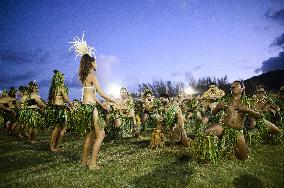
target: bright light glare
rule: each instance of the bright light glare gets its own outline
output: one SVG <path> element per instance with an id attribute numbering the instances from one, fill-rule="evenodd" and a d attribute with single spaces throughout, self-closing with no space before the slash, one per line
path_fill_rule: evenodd
<path id="1" fill-rule="evenodd" d="M 109 95 L 111 95 L 116 99 L 120 97 L 120 91 L 121 87 L 119 85 L 113 84 L 111 86 L 110 84 L 108 91 Z"/>
<path id="2" fill-rule="evenodd" d="M 196 93 L 194 89 L 190 86 L 188 86 L 188 87 L 184 89 L 185 94 L 188 95 L 192 95 Z"/>

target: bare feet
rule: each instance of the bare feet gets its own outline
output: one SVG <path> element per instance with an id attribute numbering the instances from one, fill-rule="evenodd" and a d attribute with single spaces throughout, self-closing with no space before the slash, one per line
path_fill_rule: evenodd
<path id="1" fill-rule="evenodd" d="M 60 148 L 50 148 L 50 151 L 55 152 L 61 152 L 63 150 Z"/>
<path id="2" fill-rule="evenodd" d="M 55 152 L 61 152 L 63 150 L 61 148 L 57 147 L 55 148 Z"/>
<path id="3" fill-rule="evenodd" d="M 96 164 L 94 165 L 89 165 L 89 169 L 92 170 L 100 170 L 100 166 Z"/>
<path id="4" fill-rule="evenodd" d="M 56 149 L 51 147 L 50 146 L 50 151 L 55 152 L 56 152 Z"/>
<path id="5" fill-rule="evenodd" d="M 78 162 L 82 165 L 88 165 L 89 163 L 87 159 L 82 159 Z"/>
<path id="6" fill-rule="evenodd" d="M 35 140 L 31 140 L 30 143 L 33 144 L 38 144 L 39 142 Z"/>

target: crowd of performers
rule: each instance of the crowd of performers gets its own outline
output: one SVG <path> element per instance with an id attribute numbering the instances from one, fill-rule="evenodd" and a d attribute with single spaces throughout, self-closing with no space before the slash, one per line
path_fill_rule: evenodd
<path id="1" fill-rule="evenodd" d="M 209 89 L 201 95 L 193 96 L 182 92 L 177 96 L 170 96 L 165 92 L 155 97 L 150 89 L 145 89 L 140 98 L 133 99 L 125 87 L 120 89 L 120 99 L 115 99 L 105 94 L 101 88 L 95 73 L 97 66 L 95 58 L 89 53 L 84 53 L 81 58 L 79 72 L 79 79 L 82 85 L 82 97 L 80 101 L 76 100 L 71 101 L 68 96 L 68 89 L 64 84 L 64 75 L 55 69 L 49 92 L 48 103 L 40 97 L 37 82 L 30 82 L 27 86 L 22 86 L 17 89 L 12 88 L 8 91 L 2 91 L 0 99 L 0 121 L 4 130 L 11 134 L 27 139 L 32 144 L 38 143 L 37 136 L 40 130 L 47 129 L 51 131 L 50 143 L 49 147 L 51 152 L 61 152 L 60 144 L 66 131 L 77 133 L 85 137 L 82 157 L 80 163 L 88 166 L 92 171 L 100 168 L 97 164 L 97 158 L 102 143 L 104 139 L 110 142 L 119 139 L 144 137 L 150 133 L 150 141 L 149 148 L 156 149 L 164 146 L 166 142 L 171 145 L 180 144 L 191 151 L 195 159 L 203 161 L 211 161 L 216 162 L 218 158 L 235 155 L 238 159 L 243 160 L 248 159 L 248 147 L 252 145 L 261 144 L 266 142 L 275 143 L 283 141 L 282 131 L 283 125 L 282 117 L 284 113 L 284 85 L 280 89 L 279 94 L 268 94 L 262 86 L 257 86 L 254 96 L 247 96 L 242 82 L 234 81 L 231 85 L 231 94 L 226 94 L 215 84 L 210 85 Z M 95 97 L 97 92 L 104 100 L 100 101 Z"/>
<path id="2" fill-rule="evenodd" d="M 1 124 L 8 133 L 27 139 L 32 144 L 38 143 L 37 136 L 39 130 L 51 129 L 50 152 L 61 152 L 60 143 L 66 131 L 75 132 L 85 137 L 81 164 L 89 165 L 89 169 L 98 169 L 97 158 L 99 150 L 104 139 L 110 141 L 126 138 L 138 138 L 151 133 L 149 148 L 156 149 L 164 146 L 166 139 L 171 145 L 180 144 L 191 149 L 196 159 L 216 162 L 218 158 L 234 154 L 240 161 L 248 158 L 248 146 L 269 142 L 281 142 L 283 138 L 281 133 L 284 100 L 284 86 L 280 88 L 279 95 L 266 93 L 265 89 L 261 86 L 257 86 L 255 94 L 251 97 L 244 94 L 244 87 L 240 81 L 234 81 L 231 85 L 231 94 L 226 94 L 214 84 L 210 85 L 209 89 L 201 95 L 193 96 L 182 93 L 172 98 L 166 93 L 161 93 L 159 97 L 155 97 L 150 89 L 145 89 L 140 98 L 133 99 L 125 87 L 121 88 L 119 100 L 104 94 L 94 73 L 96 66 L 95 59 L 85 54 L 81 60 L 79 75 L 83 86 L 82 101 L 75 100 L 71 101 L 68 96 L 68 89 L 64 84 L 64 75 L 59 71 L 55 70 L 49 93 L 48 102 L 43 101 L 38 92 L 37 82 L 31 82 L 26 86 L 22 86 L 17 89 L 12 88 L 8 91 L 2 91 L 0 100 L 1 114 Z M 96 100 L 96 90 L 105 101 Z"/>

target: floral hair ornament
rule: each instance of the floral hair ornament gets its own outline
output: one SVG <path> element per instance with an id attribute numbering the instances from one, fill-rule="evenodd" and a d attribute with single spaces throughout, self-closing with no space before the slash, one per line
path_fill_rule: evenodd
<path id="1" fill-rule="evenodd" d="M 74 53 L 76 54 L 75 60 L 78 56 L 84 56 L 82 55 L 87 54 L 96 59 L 96 55 L 95 52 L 96 52 L 95 48 L 87 45 L 86 41 L 84 41 L 84 36 L 85 32 L 84 31 L 82 36 L 81 40 L 78 36 L 74 37 L 74 41 L 73 42 L 69 42 L 70 44 L 74 44 L 70 47 L 69 52 L 72 49 L 74 49 Z"/>

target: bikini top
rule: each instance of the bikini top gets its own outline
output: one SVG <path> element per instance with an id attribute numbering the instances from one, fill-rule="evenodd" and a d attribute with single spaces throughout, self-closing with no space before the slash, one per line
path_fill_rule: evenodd
<path id="1" fill-rule="evenodd" d="M 95 86 L 84 86 L 83 89 L 91 89 L 96 90 Z"/>

